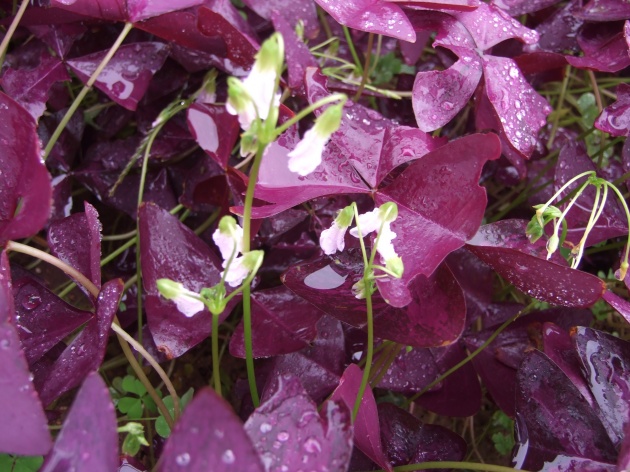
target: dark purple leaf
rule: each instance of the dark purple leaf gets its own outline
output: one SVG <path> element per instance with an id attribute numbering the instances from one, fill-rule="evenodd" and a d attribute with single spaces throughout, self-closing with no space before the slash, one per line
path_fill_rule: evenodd
<path id="1" fill-rule="evenodd" d="M 169 170 L 175 185 L 183 187 L 183 191 L 179 199 L 181 203 L 191 210 L 199 212 L 212 212 L 218 207 L 223 207 L 227 211 L 230 192 L 225 172 L 216 161 L 216 155 L 208 155 L 202 152 L 198 152 L 179 163 L 170 166 Z"/>
<path id="2" fill-rule="evenodd" d="M 94 317 L 91 313 L 79 310 L 69 305 L 49 290 L 28 273 L 20 271 L 15 271 L 13 277 L 13 292 L 16 305 L 15 310 L 15 322 L 28 363 L 32 366 L 36 362 L 54 346 L 78 328 Z"/>
<path id="3" fill-rule="evenodd" d="M 384 453 L 381 441 L 378 414 L 373 394 L 368 385 L 364 392 L 354 424 L 354 443 L 360 450 L 378 465 L 388 471 L 393 470 Z M 358 395 L 362 377 L 362 371 L 356 364 L 350 364 L 346 369 L 337 388 L 330 397 L 330 401 L 341 402 L 345 403 L 349 411 L 353 411 L 356 399 Z"/>
<path id="4" fill-rule="evenodd" d="M 596 166 L 588 155 L 584 141 L 568 141 L 561 149 L 555 169 L 555 189 L 558 190 L 572 178 L 582 173 L 597 170 Z M 628 231 L 628 225 L 625 214 L 618 202 L 615 194 L 609 192 L 608 198 L 602 214 L 592 228 L 585 243 L 586 248 L 611 238 L 627 235 Z M 591 217 L 596 192 L 594 187 L 589 185 L 584 191 L 566 216 L 566 220 L 568 228 L 566 240 L 576 245 L 580 242 Z M 561 194 L 558 200 L 566 197 L 584 183 L 584 178 L 569 186 L 565 192 Z"/>
<path id="5" fill-rule="evenodd" d="M 410 284 L 411 302 L 406 308 L 397 308 L 390 305 L 377 293 L 373 295 L 374 329 L 382 339 L 389 339 L 405 345 L 420 347 L 442 346 L 450 343 L 459 336 L 464 326 L 465 316 L 465 302 L 459 286 L 446 266 L 442 266 L 430 277 L 419 276 Z M 366 323 L 366 312 L 365 301 L 356 299 L 352 292 L 352 286 L 362 277 L 363 271 L 362 262 L 358 250 L 352 250 L 339 255 L 334 260 L 325 256 L 315 261 L 290 268 L 283 276 L 283 281 L 288 288 L 320 309 L 346 323 L 358 328 L 365 329 Z"/>
<path id="6" fill-rule="evenodd" d="M 517 16 L 538 11 L 558 3 L 558 0 L 492 0 L 492 4 L 500 8 L 511 16 Z"/>
<path id="7" fill-rule="evenodd" d="M 354 29 L 395 38 L 413 43 L 416 39 L 415 31 L 402 9 L 398 5 L 382 0 L 358 0 L 351 2 L 346 2 L 342 0 L 316 0 L 317 4 L 341 24 Z"/>
<path id="8" fill-rule="evenodd" d="M 625 432 L 626 433 L 623 441 L 620 447 L 616 471 L 627 469 L 630 467 L 630 439 L 629 428 L 627 428 Z"/>
<path id="9" fill-rule="evenodd" d="M 282 34 L 285 46 L 285 59 L 287 64 L 288 74 L 288 84 L 294 95 L 305 95 L 305 87 L 304 83 L 306 70 L 309 67 L 318 67 L 317 62 L 306 45 L 297 35 L 283 14 L 274 11 L 271 16 L 276 31 Z M 262 5 L 267 5 L 268 2 L 256 3 Z M 298 2 L 292 2 L 288 5 L 292 5 Z"/>
<path id="10" fill-rule="evenodd" d="M 101 226 L 96 209 L 85 201 L 85 213 L 76 213 L 64 219 L 51 224 L 48 231 L 47 238 L 52 254 L 72 267 L 76 269 L 94 283 L 97 288 L 101 288 L 101 270 L 100 266 L 101 246 Z"/>
<path id="11" fill-rule="evenodd" d="M 320 24 L 317 17 L 316 5 L 310 0 L 293 0 L 289 2 L 285 0 L 268 0 L 264 1 L 252 0 L 244 0 L 243 3 L 249 7 L 261 17 L 274 22 L 274 27 L 283 34 L 285 41 L 285 47 L 291 47 L 290 41 L 285 35 L 284 31 L 280 31 L 277 27 L 276 20 L 273 14 L 281 15 L 284 21 L 292 31 L 295 31 L 295 27 L 301 20 L 307 37 L 314 39 L 320 31 Z"/>
<path id="12" fill-rule="evenodd" d="M 34 26 L 29 28 L 37 37 L 50 47 L 60 59 L 65 59 L 67 54 L 74 43 L 77 40 L 87 31 L 86 27 L 78 23 L 56 24 L 52 22 L 49 24 Z"/>
<path id="13" fill-rule="evenodd" d="M 315 325 L 324 313 L 283 286 L 274 288 L 258 291 L 252 294 L 252 340 L 254 357 L 267 357 L 295 352 L 307 347 L 316 337 Z M 243 326 L 242 321 L 237 327 L 230 340 L 230 354 L 236 357 L 245 358 Z"/>
<path id="14" fill-rule="evenodd" d="M 2 425 L 0 429 L 0 452 L 4 453 L 24 455 L 39 455 L 47 453 L 52 444 L 45 414 L 33 385 L 25 356 L 21 346 L 17 331 L 12 322 L 15 316 L 13 296 L 11 286 L 11 278 L 7 254 L 3 251 L 0 256 L 0 421 Z"/>
<path id="15" fill-rule="evenodd" d="M 157 289 L 156 282 L 158 278 L 167 278 L 182 283 L 188 290 L 199 291 L 205 287 L 212 287 L 220 281 L 220 262 L 217 257 L 203 241 L 173 215 L 151 203 L 145 203 L 139 209 L 139 230 L 143 283 L 146 294 L 146 308 L 148 325 L 158 349 L 169 358 L 177 358 L 209 336 L 211 329 L 212 315 L 205 309 L 190 318 L 179 312 L 174 303 L 163 298 Z M 230 312 L 230 305 L 220 317 L 220 321 L 224 320 Z"/>
<path id="16" fill-rule="evenodd" d="M 37 380 L 38 388 L 43 403 L 47 405 L 64 393 L 79 385 L 91 371 L 97 370 L 103 361 L 108 340 L 110 328 L 117 311 L 124 284 L 121 279 L 114 279 L 104 284 L 97 300 L 96 311 L 96 317 L 89 321 L 81 333 L 75 337 L 45 374 Z"/>
<path id="17" fill-rule="evenodd" d="M 614 136 L 627 136 L 630 132 L 630 85 L 622 83 L 618 85 L 616 91 L 617 97 L 617 101 L 605 108 L 595 122 L 595 127 Z"/>
<path id="18" fill-rule="evenodd" d="M 0 246 L 4 246 L 7 240 L 32 236 L 42 228 L 48 219 L 51 209 L 52 186 L 50 176 L 40 157 L 41 151 L 33 118 L 27 111 L 4 93 L 0 93 L 0 106 L 3 118 L 0 123 Z"/>
<path id="19" fill-rule="evenodd" d="M 610 440 L 603 425 L 588 403 L 559 368 L 540 351 L 534 350 L 527 355 L 518 372 L 517 379 L 516 409 L 517 413 L 517 442 L 519 449 L 515 456 L 516 468 L 539 470 L 546 461 L 551 461 L 558 455 L 589 459 L 611 463 L 615 461 L 617 455 L 614 446 Z"/>
<path id="20" fill-rule="evenodd" d="M 523 220 L 504 220 L 499 222 L 482 226 L 477 234 L 466 245 L 467 249 L 489 265 L 515 287 L 533 297 L 552 304 L 571 307 L 589 307 L 601 298 L 605 290 L 605 283 L 597 277 L 559 264 L 563 260 L 557 256 L 555 260 L 546 260 L 545 244 L 541 239 L 535 244 L 530 243 L 525 234 L 527 222 Z"/>
<path id="21" fill-rule="evenodd" d="M 153 76 L 162 66 L 168 54 L 168 48 L 164 43 L 154 42 L 144 42 L 121 46 L 98 77 L 94 85 L 114 101 L 129 110 L 136 110 L 138 103 L 145 93 Z M 103 51 L 67 61 L 68 65 L 79 78 L 86 83 L 108 51 Z"/>
<path id="22" fill-rule="evenodd" d="M 30 113 L 34 120 L 38 120 L 45 111 L 50 89 L 55 82 L 61 81 L 65 81 L 70 79 L 62 62 L 45 51 L 40 58 L 40 62 L 36 67 L 30 68 L 18 68 L 20 69 L 9 68 L 5 71 L 2 77 L 1 83 L 3 90 Z"/>
<path id="23" fill-rule="evenodd" d="M 258 45 L 253 38 L 250 38 L 241 31 L 238 26 L 231 23 L 221 14 L 214 11 L 206 6 L 201 6 L 198 11 L 198 21 L 197 26 L 200 32 L 207 36 L 217 36 L 221 37 L 225 44 L 226 52 L 225 61 L 226 71 L 236 74 L 239 69 L 242 76 L 244 71 L 249 70 L 253 64 Z"/>
<path id="24" fill-rule="evenodd" d="M 154 0 L 150 2 L 142 0 L 79 0 L 70 3 L 64 0 L 50 0 L 50 6 L 68 10 L 76 14 L 112 21 L 128 21 L 135 22 L 166 13 L 175 10 L 184 9 L 202 3 L 202 0 L 178 0 L 176 3 L 168 0 Z"/>
<path id="25" fill-rule="evenodd" d="M 630 60 L 625 32 L 619 32 L 605 24 L 600 25 L 594 25 L 587 29 L 582 29 L 581 34 L 578 38 L 578 43 L 584 54 L 583 56 L 566 56 L 567 62 L 574 67 L 604 72 L 617 72 L 629 66 Z"/>
<path id="26" fill-rule="evenodd" d="M 500 154 L 499 139 L 493 134 L 474 134 L 453 141 L 431 152 L 412 164 L 388 186 L 377 193 L 376 202 L 378 206 L 389 200 L 398 203 L 399 216 L 391 227 L 397 235 L 393 245 L 403 257 L 405 270 L 402 281 L 407 284 L 418 275 L 430 276 L 449 253 L 461 247 L 475 234 L 481 222 L 486 204 L 486 192 L 478 183 L 482 167 L 487 161 L 498 158 Z M 392 303 L 397 304 L 393 298 Z"/>
<path id="27" fill-rule="evenodd" d="M 589 2 L 576 12 L 576 16 L 588 21 L 608 21 L 625 20 L 630 17 L 630 6 L 627 2 L 614 0 L 591 0 Z"/>
<path id="28" fill-rule="evenodd" d="M 315 403 L 311 400 L 298 380 L 289 374 L 275 378 L 273 390 L 267 398 L 249 417 L 244 426 L 267 471 L 280 471 L 288 465 L 300 466 L 310 471 L 319 471 L 323 472 L 347 469 L 352 451 L 353 433 L 350 411 L 343 402 L 327 402 L 320 415 Z"/>
<path id="29" fill-rule="evenodd" d="M 458 435 L 442 426 L 422 423 L 419 419 L 402 409 L 390 403 L 380 403 L 378 407 L 379 421 L 381 432 L 381 438 L 384 445 L 385 452 L 392 465 L 397 466 L 432 461 L 462 461 L 467 450 L 466 442 Z"/>
<path id="30" fill-rule="evenodd" d="M 277 376 L 291 374 L 300 379 L 301 383 L 312 399 L 318 403 L 328 396 L 339 383 L 340 378 L 343 373 L 345 361 L 345 338 L 341 323 L 334 318 L 325 315 L 317 323 L 317 336 L 312 345 L 298 352 L 276 357 L 273 364 L 271 376 Z"/>
<path id="31" fill-rule="evenodd" d="M 623 440 L 626 428 L 630 423 L 630 345 L 626 342 L 603 332 L 584 327 L 578 327 L 573 336 L 577 351 L 581 359 L 585 377 L 601 412 L 600 417 L 608 432 L 616 448 L 620 446 Z"/>
<path id="32" fill-rule="evenodd" d="M 187 111 L 187 121 L 191 133 L 201 148 L 217 162 L 223 169 L 227 169 L 227 164 L 239 134 L 240 130 L 237 118 L 226 111 L 224 106 L 220 106 L 211 104 L 204 104 L 194 103 Z"/>
<path id="33" fill-rule="evenodd" d="M 611 307 L 618 311 L 625 320 L 630 324 L 630 302 L 616 295 L 612 292 L 610 290 L 606 290 L 602 297 Z"/>
<path id="34" fill-rule="evenodd" d="M 118 437 L 115 411 L 107 387 L 97 372 L 87 376 L 72 405 L 53 448 L 46 457 L 40 471 L 49 472 L 73 471 L 78 472 L 110 472 L 116 470 L 118 462 Z"/>
<path id="35" fill-rule="evenodd" d="M 184 471 L 195 472 L 201 471 L 214 472 L 234 471 L 241 472 L 263 472 L 264 470 L 259 457 L 241 423 L 229 404 L 208 387 L 199 391 L 182 415 L 165 446 L 157 468 L 158 472 Z"/>
<path id="36" fill-rule="evenodd" d="M 539 34 L 540 38 L 537 46 L 543 50 L 562 54 L 566 51 L 578 52 L 580 48 L 577 42 L 577 37 L 576 33 L 583 24 L 582 20 L 576 18 L 575 13 L 580 6 L 578 1 L 566 2 L 566 5 L 560 8 L 537 26 L 536 30 Z"/>

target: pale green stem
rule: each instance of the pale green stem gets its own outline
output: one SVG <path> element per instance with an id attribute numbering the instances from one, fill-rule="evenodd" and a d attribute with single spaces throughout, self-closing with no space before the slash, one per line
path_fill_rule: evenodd
<path id="1" fill-rule="evenodd" d="M 348 99 L 344 94 L 333 94 L 319 100 L 313 104 L 305 108 L 299 112 L 293 117 L 278 127 L 274 132 L 274 139 L 279 136 L 285 131 L 298 122 L 319 108 L 327 104 L 339 101 L 343 103 Z"/>
<path id="2" fill-rule="evenodd" d="M 351 37 L 349 29 L 345 26 L 343 26 L 344 35 L 346 39 L 350 52 L 356 65 L 357 70 L 361 75 L 363 71 L 362 65 L 355 48 Z"/>
<path id="3" fill-rule="evenodd" d="M 569 80 L 571 66 L 569 64 L 565 71 L 565 75 L 561 87 L 560 94 L 556 108 L 558 112 L 555 116 L 549 138 L 547 142 L 547 149 L 551 149 L 558 129 L 560 117 L 560 113 L 559 112 L 562 108 L 564 102 Z"/>
<path id="4" fill-rule="evenodd" d="M 21 4 L 19 9 L 16 14 L 0 45 L 0 67 L 2 67 L 6 53 L 9 43 L 12 38 L 14 33 L 17 28 L 26 9 L 29 3 L 29 0 L 23 0 Z"/>
<path id="5" fill-rule="evenodd" d="M 542 215 L 545 209 L 569 187 L 572 183 L 581 178 L 587 175 L 595 175 L 595 171 L 587 171 L 575 176 L 563 185 L 544 205 L 535 211 L 538 215 Z M 542 226 L 542 219 L 540 222 Z"/>
<path id="6" fill-rule="evenodd" d="M 588 180 L 581 186 L 567 206 L 561 215 L 559 219 L 555 222 L 554 226 L 553 235 L 557 235 L 560 225 L 565 219 L 569 211 L 576 202 L 579 197 L 585 189 L 589 184 Z"/>
<path id="7" fill-rule="evenodd" d="M 370 64 L 372 53 L 374 34 L 369 32 L 365 63 L 363 67 L 363 72 L 360 85 L 354 97 L 354 101 L 358 101 L 361 97 L 362 93 L 367 82 L 370 69 Z"/>
<path id="8" fill-rule="evenodd" d="M 19 243 L 10 240 L 6 245 L 6 250 L 26 254 L 44 261 L 58 268 L 84 286 L 94 298 L 98 297 L 100 290 L 86 277 L 71 266 L 57 258 L 41 250 Z M 161 404 L 164 411 L 160 410 L 169 424 L 172 423 L 172 418 L 155 390 L 144 373 L 141 367 L 132 354 L 124 336 L 115 327 L 114 325 L 119 324 L 116 316 L 112 325 L 112 329 L 117 332 L 118 337 L 121 347 L 134 371 L 158 406 Z M 134 342 L 134 347 L 139 348 L 138 350 L 154 368 L 173 396 L 174 408 L 177 416 L 179 412 L 179 402 L 169 378 L 152 356 L 140 345 Z"/>
<path id="9" fill-rule="evenodd" d="M 600 185 L 596 185 L 596 192 L 593 205 L 587 226 L 585 228 L 584 233 L 578 245 L 578 253 L 572 262 L 571 267 L 575 269 L 577 268 L 581 260 L 583 254 L 584 248 L 588 235 L 599 218 L 604 209 L 606 202 L 608 190 L 608 187 L 604 185 L 604 193 L 602 197 L 601 194 Z M 600 205 L 600 195 L 602 200 Z"/>
<path id="10" fill-rule="evenodd" d="M 218 340 L 219 318 L 219 314 L 212 314 L 212 334 L 211 338 L 212 348 L 213 377 L 214 388 L 216 393 L 220 396 L 222 396 L 222 392 L 220 374 L 220 368 L 219 345 Z"/>
<path id="11" fill-rule="evenodd" d="M 126 37 L 133 27 L 132 23 L 125 23 L 124 27 L 114 44 L 103 59 L 71 105 L 53 133 L 45 148 L 43 156 L 44 161 L 48 157 L 58 139 L 69 121 L 97 79 L 119 48 Z"/>

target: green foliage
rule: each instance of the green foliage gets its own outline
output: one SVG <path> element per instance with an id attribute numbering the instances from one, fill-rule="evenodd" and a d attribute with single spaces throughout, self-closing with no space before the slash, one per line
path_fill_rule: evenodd
<path id="1" fill-rule="evenodd" d="M 506 456 L 510 454 L 515 444 L 513 432 L 514 428 L 514 421 L 502 412 L 497 410 L 492 417 L 492 433 L 491 437 L 495 448 L 499 454 Z"/>
<path id="2" fill-rule="evenodd" d="M 394 77 L 401 73 L 415 74 L 415 70 L 412 68 L 406 65 L 398 58 L 393 51 L 387 54 L 378 58 L 378 61 L 371 73 L 370 82 L 373 85 L 381 85 L 390 83 Z"/>
<path id="3" fill-rule="evenodd" d="M 5 454 L 0 454 L 0 471 L 5 472 L 36 472 L 41 466 L 43 462 L 43 456 L 16 456 Z"/>
<path id="4" fill-rule="evenodd" d="M 163 415 L 160 414 L 156 421 L 155 426 L 156 431 L 161 437 L 166 438 L 170 437 L 171 430 Z M 184 395 L 180 397 L 180 406 L 182 411 L 192 399 L 194 393 L 194 389 L 190 388 Z M 169 395 L 163 399 L 165 405 L 172 416 L 174 415 L 174 407 L 172 397 Z"/>
<path id="5" fill-rule="evenodd" d="M 128 375 L 123 378 L 118 377 L 113 380 L 113 388 L 111 392 L 118 411 L 126 415 L 128 419 L 139 419 L 143 418 L 145 409 L 150 415 L 157 415 L 157 408 L 152 398 L 148 395 L 145 387 L 135 376 Z"/>

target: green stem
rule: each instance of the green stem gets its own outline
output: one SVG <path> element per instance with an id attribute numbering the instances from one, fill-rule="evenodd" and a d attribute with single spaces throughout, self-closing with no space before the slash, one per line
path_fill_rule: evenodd
<path id="1" fill-rule="evenodd" d="M 504 322 L 481 346 L 470 354 L 464 359 L 441 375 L 419 392 L 407 400 L 407 404 L 409 404 L 430 390 L 454 372 L 472 360 L 490 344 L 496 339 L 499 334 L 520 316 L 530 310 L 534 305 L 534 301 Z"/>
<path id="2" fill-rule="evenodd" d="M 0 68 L 2 67 L 8 46 L 11 39 L 20 22 L 23 15 L 29 3 L 29 0 L 23 0 L 21 4 L 19 9 L 16 14 L 0 45 Z"/>
<path id="3" fill-rule="evenodd" d="M 368 266 L 365 268 L 363 279 L 366 286 L 365 295 L 366 304 L 367 340 L 367 347 L 366 360 L 361 383 L 353 409 L 352 421 L 355 421 L 362 402 L 363 396 L 369 380 L 372 365 L 374 337 L 373 320 L 373 316 L 372 295 L 371 291 L 367 286 L 369 274 Z"/>
<path id="4" fill-rule="evenodd" d="M 359 100 L 366 85 L 370 69 L 370 59 L 371 61 L 374 34 L 370 32 L 368 38 L 367 51 L 365 61 L 363 68 L 363 72 L 360 85 L 354 97 L 355 102 Z"/>
<path id="5" fill-rule="evenodd" d="M 219 346 L 218 339 L 219 319 L 219 315 L 212 314 L 212 334 L 211 338 L 212 346 L 213 379 L 215 392 L 220 396 L 222 396 L 221 384 L 220 375 L 220 367 Z"/>
<path id="6" fill-rule="evenodd" d="M 565 75 L 562 84 L 558 101 L 556 108 L 557 111 L 555 115 L 552 127 L 547 144 L 547 149 L 551 149 L 559 126 L 560 115 L 559 111 L 560 111 L 562 107 L 564 102 L 569 80 L 571 66 L 569 64 L 565 70 Z"/>
<path id="7" fill-rule="evenodd" d="M 126 37 L 133 27 L 133 23 L 126 23 L 114 44 L 103 59 L 71 105 L 53 133 L 44 150 L 43 161 L 48 157 L 53 148 L 67 124 L 101 73 L 110 61 L 119 48 Z"/>
<path id="8" fill-rule="evenodd" d="M 260 402 L 256 383 L 253 358 L 253 352 L 251 326 L 251 284 L 248 283 L 243 286 L 243 316 L 244 338 L 248 381 L 254 407 L 258 407 Z M 259 146 L 250 171 L 248 185 L 245 198 L 243 214 L 243 253 L 248 253 L 251 249 L 251 218 L 255 186 L 257 181 L 263 153 L 267 143 L 260 142 Z"/>
<path id="9" fill-rule="evenodd" d="M 363 74 L 363 69 L 362 64 L 359 58 L 353 43 L 350 33 L 349 29 L 345 26 L 343 26 L 344 35 L 346 39 L 349 49 L 354 61 L 359 74 Z"/>
<path id="10" fill-rule="evenodd" d="M 319 108 L 327 104 L 339 101 L 345 102 L 348 98 L 343 94 L 333 94 L 319 100 L 305 108 L 277 128 L 275 129 L 273 139 L 281 135 L 285 131 L 298 122 Z"/>

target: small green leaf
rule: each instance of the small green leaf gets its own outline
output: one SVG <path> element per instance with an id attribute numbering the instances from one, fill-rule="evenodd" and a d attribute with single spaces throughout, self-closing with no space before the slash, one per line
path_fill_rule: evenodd
<path id="1" fill-rule="evenodd" d="M 502 433 L 494 433 L 492 436 L 492 440 L 494 444 L 495 448 L 501 455 L 506 456 L 511 453 L 515 443 L 513 438 L 509 435 Z"/>
<path id="2" fill-rule="evenodd" d="M 155 429 L 156 431 L 161 437 L 166 439 L 170 436 L 171 430 L 163 416 L 159 416 L 161 417 L 158 417 L 155 423 Z"/>
<path id="3" fill-rule="evenodd" d="M 124 391 L 129 393 L 133 393 L 141 397 L 146 394 L 146 389 L 142 383 L 136 378 L 133 376 L 129 375 L 124 377 L 122 381 L 122 387 Z"/>
<path id="4" fill-rule="evenodd" d="M 138 419 L 142 418 L 143 410 L 143 406 L 141 398 L 125 397 L 119 400 L 117 407 L 120 412 L 127 415 L 131 419 Z"/>
<path id="5" fill-rule="evenodd" d="M 35 472 L 39 470 L 43 462 L 43 456 L 16 456 L 5 454 L 0 454 L 0 471 L 15 472 Z"/>

